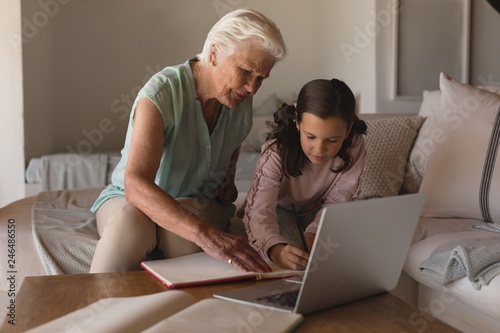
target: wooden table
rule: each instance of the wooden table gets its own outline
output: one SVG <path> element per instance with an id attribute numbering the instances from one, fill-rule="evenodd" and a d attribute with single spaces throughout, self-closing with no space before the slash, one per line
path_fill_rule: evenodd
<path id="1" fill-rule="evenodd" d="M 92 274 L 25 277 L 16 299 L 16 326 L 3 322 L 0 332 L 22 332 L 86 306 L 102 298 L 109 297 L 123 297 L 145 295 L 165 291 L 165 287 L 145 271 L 136 272 Z M 419 312 L 417 308 L 403 301 L 388 292 L 379 295 L 322 311 L 304 316 L 305 320 L 296 332 L 368 332 L 372 333 L 381 332 L 418 332 L 425 319 Z M 266 282 L 253 280 L 196 287 L 181 289 L 194 295 L 198 300 L 210 297 L 217 292 Z M 426 321 L 425 332 L 459 332 L 436 319 Z M 414 326 L 417 319 L 420 320 L 418 326 Z"/>

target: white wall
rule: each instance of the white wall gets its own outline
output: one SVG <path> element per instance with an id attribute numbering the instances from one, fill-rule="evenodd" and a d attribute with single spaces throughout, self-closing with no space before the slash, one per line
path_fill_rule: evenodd
<path id="1" fill-rule="evenodd" d="M 0 1 L 0 43 L 0 98 L 2 105 L 0 112 L 0 154 L 1 158 L 0 187 L 0 208 L 14 200 L 24 197 L 24 170 L 23 107 L 22 74 L 22 43 L 20 39 L 21 33 L 21 7 L 20 0 L 10 0 L 8 1 Z"/>
<path id="2" fill-rule="evenodd" d="M 376 99 L 375 92 L 375 42 L 377 23 L 374 16 L 375 8 L 375 0 L 354 1 L 350 0 L 338 0 L 334 1 L 328 0 L 312 1 L 313 7 L 313 45 L 312 50 L 313 68 L 312 77 L 337 78 L 346 82 L 357 97 L 358 111 L 362 113 L 376 113 L 375 103 Z"/>
<path id="3" fill-rule="evenodd" d="M 25 150 L 26 163 L 31 157 L 40 156 L 40 152 L 53 152 L 55 135 L 57 131 L 54 104 L 55 97 L 53 93 L 54 77 L 52 51 L 52 28 L 51 21 L 61 11 L 61 7 L 40 7 L 39 1 L 29 1 L 21 0 L 22 23 L 21 27 L 24 39 L 23 48 L 23 63 L 24 81 L 23 85 L 24 97 L 24 116 Z M 58 3 L 53 0 L 53 4 Z"/>
<path id="4" fill-rule="evenodd" d="M 471 57 L 470 80 L 473 85 L 496 85 L 500 86 L 500 67 L 499 63 L 500 55 L 500 13 L 494 11 L 490 5 L 485 0 L 472 0 L 472 15 L 471 48 L 470 59 Z"/>

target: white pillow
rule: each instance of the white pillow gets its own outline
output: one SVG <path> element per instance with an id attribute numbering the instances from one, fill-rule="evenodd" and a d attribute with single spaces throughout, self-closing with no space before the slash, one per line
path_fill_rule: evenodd
<path id="1" fill-rule="evenodd" d="M 500 140 L 500 96 L 482 89 L 460 83 L 441 73 L 440 78 L 440 87 L 441 93 L 440 103 L 432 136 L 432 150 L 429 156 L 420 190 L 427 193 L 427 198 L 423 213 L 424 217 L 448 217 L 469 218 L 500 223 L 500 160 L 497 156 Z"/>
<path id="2" fill-rule="evenodd" d="M 369 120 L 365 121 L 368 127 L 367 133 L 365 136 L 365 143 L 367 151 L 366 169 L 361 177 L 360 184 L 361 188 L 359 199 L 366 199 L 376 197 L 382 197 L 393 196 L 398 194 L 402 185 L 408 158 L 419 129 L 424 119 L 423 117 L 417 116 L 406 116 L 404 117 L 393 117 Z"/>
<path id="3" fill-rule="evenodd" d="M 430 153 L 433 149 L 432 133 L 436 127 L 436 114 L 438 113 L 441 94 L 441 90 L 435 90 L 433 91 L 423 91 L 423 100 L 418 115 L 425 117 L 425 119 L 415 140 L 414 146 L 410 154 L 407 170 L 403 183 L 403 192 L 408 193 L 414 193 L 418 192 L 425 172 L 425 167 Z M 497 94 L 500 94 L 500 86 L 478 86 L 478 88 L 484 89 Z"/>

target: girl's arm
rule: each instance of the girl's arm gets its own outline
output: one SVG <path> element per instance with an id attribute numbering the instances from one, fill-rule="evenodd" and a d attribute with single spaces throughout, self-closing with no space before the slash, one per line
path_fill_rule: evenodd
<path id="1" fill-rule="evenodd" d="M 264 150 L 259 159 L 256 168 L 252 184 L 247 194 L 245 212 L 243 220 L 248 237 L 249 242 L 264 258 L 268 258 L 268 250 L 274 245 L 281 243 L 286 243 L 285 238 L 279 235 L 279 228 L 276 211 L 279 191 L 281 184 L 282 175 L 279 155 L 271 147 Z"/>
<path id="2" fill-rule="evenodd" d="M 245 225 L 249 240 L 252 245 L 262 256 L 271 260 L 280 267 L 292 269 L 303 269 L 307 266 L 308 253 L 301 249 L 288 244 L 285 238 L 280 235 L 276 211 L 278 200 L 278 196 L 282 182 L 283 176 L 281 168 L 281 161 L 279 155 L 272 147 L 264 150 L 258 162 L 252 186 L 247 195 L 247 204 L 243 221 Z"/>

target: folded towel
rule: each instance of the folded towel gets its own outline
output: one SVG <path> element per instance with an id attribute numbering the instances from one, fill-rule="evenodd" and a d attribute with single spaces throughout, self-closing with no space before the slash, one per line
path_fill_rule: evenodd
<path id="1" fill-rule="evenodd" d="M 489 283 L 496 275 L 500 274 L 500 237 L 482 237 L 476 238 L 464 239 L 445 243 L 435 249 L 427 259 L 421 264 L 420 269 L 422 274 L 443 285 L 466 276 L 476 290 Z"/>

